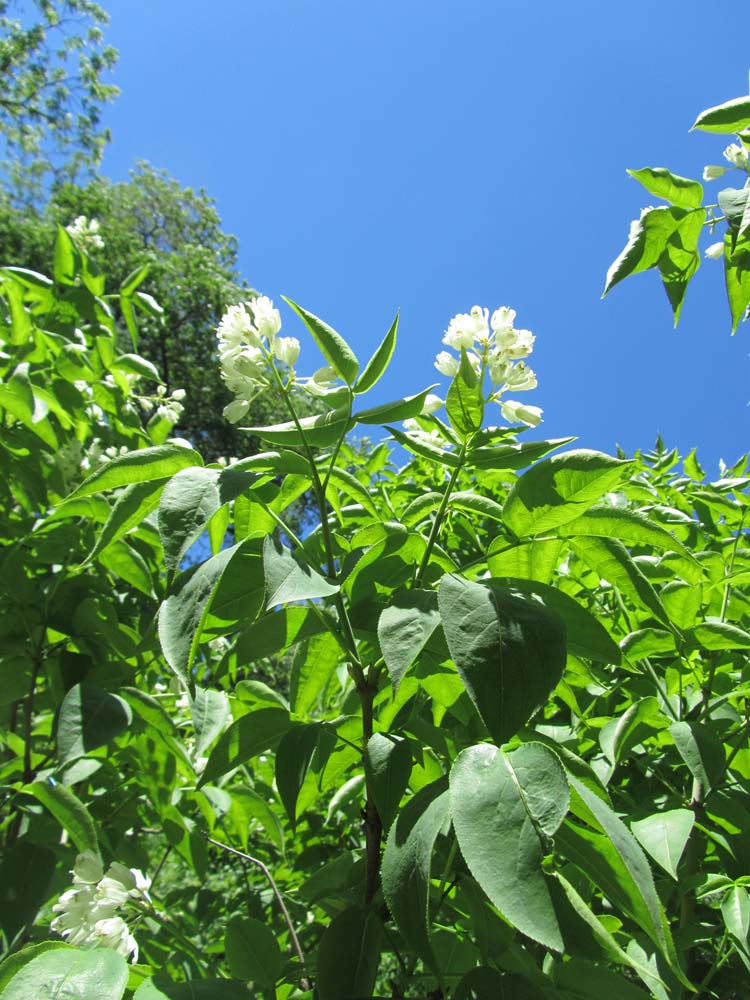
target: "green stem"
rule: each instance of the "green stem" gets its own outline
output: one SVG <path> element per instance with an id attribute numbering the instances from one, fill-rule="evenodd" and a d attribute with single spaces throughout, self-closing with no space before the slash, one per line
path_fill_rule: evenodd
<path id="1" fill-rule="evenodd" d="M 441 528 L 442 524 L 451 496 L 464 462 L 468 444 L 468 438 L 462 446 L 458 457 L 458 461 L 453 471 L 434 520 L 427 543 L 424 554 L 417 572 L 414 583 L 415 588 L 420 587 Z"/>

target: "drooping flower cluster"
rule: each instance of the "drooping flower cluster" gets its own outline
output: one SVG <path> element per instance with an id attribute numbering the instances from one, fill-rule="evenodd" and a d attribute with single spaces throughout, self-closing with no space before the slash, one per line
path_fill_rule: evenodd
<path id="1" fill-rule="evenodd" d="M 231 422 L 236 423 L 245 416 L 253 399 L 272 382 L 269 364 L 275 359 L 289 367 L 291 376 L 300 351 L 299 341 L 294 337 L 280 337 L 281 319 L 279 312 L 267 296 L 259 296 L 252 301 L 228 307 L 217 328 L 218 347 L 223 379 L 236 398 L 224 408 L 223 415 Z"/>
<path id="2" fill-rule="evenodd" d="M 74 219 L 73 223 L 65 227 L 66 231 L 73 239 L 79 248 L 86 253 L 98 249 L 103 249 L 105 244 L 99 232 L 100 226 L 96 218 L 89 219 L 83 214 Z"/>
<path id="3" fill-rule="evenodd" d="M 528 330 L 515 328 L 516 311 L 506 306 L 496 309 L 490 318 L 488 309 L 474 306 L 469 313 L 456 315 L 450 322 L 442 342 L 455 351 L 466 350 L 468 359 L 480 378 L 487 372 L 493 386 L 489 399 L 498 402 L 505 419 L 512 423 L 522 422 L 534 427 L 541 421 L 542 412 L 540 408 L 511 400 L 502 400 L 502 395 L 509 390 L 517 392 L 533 389 L 538 385 L 536 375 L 524 361 L 533 351 L 535 336 Z M 441 374 L 454 378 L 460 367 L 460 359 L 447 351 L 440 351 L 434 365 Z"/>
<path id="4" fill-rule="evenodd" d="M 150 881 L 138 869 L 130 869 L 118 862 L 112 862 L 105 875 L 100 860 L 92 852 L 85 852 L 77 856 L 73 872 L 73 887 L 62 894 L 52 909 L 59 914 L 51 923 L 51 929 L 61 935 L 71 945 L 91 948 L 100 946 L 112 948 L 124 957 L 137 962 L 138 945 L 126 922 L 118 912 L 130 901 L 147 900 Z"/>
<path id="5" fill-rule="evenodd" d="M 723 155 L 730 165 L 729 167 L 722 165 L 708 165 L 704 167 L 703 178 L 706 181 L 717 179 L 733 167 L 750 173 L 750 154 L 746 145 L 737 143 L 732 143 L 723 151 Z"/>

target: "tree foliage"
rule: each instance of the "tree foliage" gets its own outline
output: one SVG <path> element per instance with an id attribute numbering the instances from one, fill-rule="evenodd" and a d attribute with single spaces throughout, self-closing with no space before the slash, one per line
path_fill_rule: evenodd
<path id="1" fill-rule="evenodd" d="M 227 305 L 242 301 L 254 294 L 237 272 L 237 239 L 223 231 L 213 200 L 202 190 L 182 187 L 176 179 L 146 163 L 140 163 L 127 182 L 115 182 L 99 176 L 83 187 L 68 183 L 54 189 L 42 214 L 0 203 L 0 256 L 4 261 L 21 260 L 32 269 L 44 271 L 54 249 L 58 225 L 66 226 L 80 215 L 99 220 L 104 247 L 94 255 L 99 266 L 117 286 L 142 265 L 149 264 L 148 281 L 142 286 L 159 304 L 162 311 L 140 317 L 137 350 L 158 367 L 167 389 L 184 388 L 188 402 L 179 423 L 179 432 L 199 447 L 206 460 L 245 454 L 249 449 L 248 436 L 223 418 L 222 410 L 232 397 L 224 385 L 215 362 L 216 345 L 215 330 Z M 256 400 L 250 422 L 265 424 L 283 416 L 280 407 L 268 396 Z"/>
<path id="2" fill-rule="evenodd" d="M 55 179 L 74 177 L 83 168 L 95 166 L 109 137 L 100 120 L 102 106 L 118 94 L 119 90 L 105 79 L 117 59 L 116 50 L 105 44 L 102 31 L 109 18 L 102 8 L 91 0 L 35 0 L 30 5 L 14 0 L 3 0 L 0 5 L 0 133 L 4 141 L 6 160 L 4 168 L 13 195 L 24 201 L 38 197 L 49 174 Z"/>

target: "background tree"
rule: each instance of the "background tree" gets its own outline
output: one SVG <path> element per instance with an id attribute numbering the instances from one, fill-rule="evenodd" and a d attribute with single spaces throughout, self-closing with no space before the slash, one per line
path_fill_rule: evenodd
<path id="1" fill-rule="evenodd" d="M 109 135 L 100 122 L 101 107 L 120 93 L 116 87 L 102 79 L 117 61 L 117 51 L 104 43 L 102 29 L 108 23 L 108 16 L 100 6 L 90 0 L 36 0 L 31 4 L 10 0 L 0 0 L 0 134 L 4 142 L 6 159 L 3 168 L 15 200 L 27 202 L 39 199 L 49 175 L 56 179 L 75 177 L 83 167 L 97 165 Z"/>
<path id="2" fill-rule="evenodd" d="M 55 187 L 43 212 L 0 202 L 0 261 L 14 261 L 45 274 L 51 261 L 58 224 L 67 225 L 80 215 L 98 219 L 104 246 L 95 257 L 115 288 L 135 269 L 148 261 L 151 271 L 142 287 L 159 303 L 164 313 L 144 316 L 139 325 L 138 351 L 158 366 L 169 391 L 178 387 L 186 390 L 185 410 L 176 431 L 199 447 L 206 460 L 248 453 L 248 435 L 224 419 L 221 410 L 232 398 L 223 384 L 215 360 L 216 343 L 214 331 L 226 306 L 247 298 L 253 292 L 237 271 L 237 240 L 223 230 L 214 202 L 203 189 L 184 188 L 165 172 L 142 161 L 127 182 L 115 182 L 99 176 L 82 187 L 69 183 Z M 287 418 L 269 395 L 260 397 L 246 423 L 264 424 Z"/>

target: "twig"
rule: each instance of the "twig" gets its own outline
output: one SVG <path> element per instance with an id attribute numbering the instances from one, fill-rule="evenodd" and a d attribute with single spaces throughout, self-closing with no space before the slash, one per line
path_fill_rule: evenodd
<path id="1" fill-rule="evenodd" d="M 300 984 L 301 990 L 308 990 L 312 988 L 308 974 L 305 959 L 296 933 L 289 914 L 280 892 L 268 867 L 260 860 L 209 837 L 206 833 L 202 834 L 209 843 L 254 865 L 260 869 L 268 881 L 281 910 L 289 931 L 294 950 L 302 968 L 303 976 Z"/>

